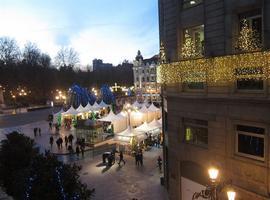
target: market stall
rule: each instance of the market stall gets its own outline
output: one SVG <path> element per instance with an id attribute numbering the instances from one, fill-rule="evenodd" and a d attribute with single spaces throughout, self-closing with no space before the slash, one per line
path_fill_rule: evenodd
<path id="1" fill-rule="evenodd" d="M 106 117 L 99 119 L 99 121 L 108 122 L 110 122 L 112 126 L 113 133 L 118 133 L 126 129 L 127 127 L 126 118 L 122 116 L 118 115 L 116 115 L 112 112 L 114 111 L 110 111 L 110 112 Z"/>

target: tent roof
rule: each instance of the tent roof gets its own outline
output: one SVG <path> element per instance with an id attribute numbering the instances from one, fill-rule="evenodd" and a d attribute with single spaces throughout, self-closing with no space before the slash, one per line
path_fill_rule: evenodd
<path id="1" fill-rule="evenodd" d="M 160 111 L 159 107 L 158 109 L 153 103 L 148 107 L 148 111 L 151 112 L 155 112 Z"/>
<path id="2" fill-rule="evenodd" d="M 62 115 L 77 115 L 78 113 L 74 108 L 72 105 L 67 111 L 62 113 Z"/>
<path id="3" fill-rule="evenodd" d="M 135 129 L 136 131 L 147 132 L 152 130 L 154 129 L 150 127 L 147 123 L 148 122 L 144 122 L 143 124 L 136 128 Z"/>
<path id="4" fill-rule="evenodd" d="M 140 108 L 144 105 L 140 103 L 136 100 L 132 105 L 134 107 Z"/>
<path id="5" fill-rule="evenodd" d="M 92 109 L 92 107 L 90 103 L 88 101 L 88 103 L 84 108 L 83 112 L 90 112 Z"/>
<path id="6" fill-rule="evenodd" d="M 112 110 L 111 110 L 109 114 L 105 117 L 101 119 L 99 119 L 99 121 L 103 121 L 112 122 L 120 120 L 121 118 L 114 114 Z"/>
<path id="7" fill-rule="evenodd" d="M 150 125 L 148 126 L 155 129 L 156 128 L 161 128 L 162 126 L 162 124 L 158 121 L 155 119 L 147 125 Z"/>
<path id="8" fill-rule="evenodd" d="M 59 115 L 63 113 L 64 111 L 62 107 L 61 110 L 56 113 L 53 114 L 55 115 Z"/>
<path id="9" fill-rule="evenodd" d="M 81 106 L 83 105 L 81 103 L 78 108 L 75 110 L 79 113 L 81 113 L 85 112 L 85 107 Z"/>
<path id="10" fill-rule="evenodd" d="M 108 103 L 107 105 L 103 100 L 99 103 L 99 106 L 103 108 L 104 107 L 109 107 Z"/>
<path id="11" fill-rule="evenodd" d="M 127 129 L 119 133 L 115 134 L 115 138 L 114 139 L 121 142 L 130 142 L 130 139 L 133 137 L 135 137 L 140 141 L 144 139 L 146 139 L 146 137 L 145 133 L 136 131 L 129 126 Z"/>
<path id="12" fill-rule="evenodd" d="M 139 111 L 143 113 L 148 113 L 148 110 L 146 106 L 144 104 L 141 109 Z"/>
<path id="13" fill-rule="evenodd" d="M 92 111 L 97 111 L 101 109 L 103 107 L 99 106 L 100 105 L 96 102 L 92 105 L 92 109 L 91 107 Z"/>

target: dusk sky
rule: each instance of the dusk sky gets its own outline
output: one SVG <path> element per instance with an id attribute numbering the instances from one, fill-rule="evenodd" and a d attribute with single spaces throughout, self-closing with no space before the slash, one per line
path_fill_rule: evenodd
<path id="1" fill-rule="evenodd" d="M 35 42 L 41 50 L 47 53 L 54 59 L 57 51 L 63 46 L 72 46 L 80 55 L 81 65 L 91 64 L 94 58 L 99 58 L 104 60 L 104 62 L 111 62 L 116 65 L 126 59 L 132 61 L 136 55 L 138 49 L 140 49 L 144 57 L 150 57 L 158 53 L 158 45 L 159 41 L 158 28 L 158 9 L 157 0 L 0 0 L 0 37 L 7 36 L 16 39 L 21 49 L 27 41 Z"/>

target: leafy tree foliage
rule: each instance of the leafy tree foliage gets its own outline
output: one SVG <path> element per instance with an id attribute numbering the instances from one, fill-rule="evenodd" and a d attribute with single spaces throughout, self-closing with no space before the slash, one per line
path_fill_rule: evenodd
<path id="1" fill-rule="evenodd" d="M 92 191 L 88 189 L 86 185 L 80 182 L 78 173 L 80 169 L 80 167 L 76 165 L 71 165 L 65 164 L 57 160 L 56 157 L 49 155 L 43 155 L 38 153 L 38 149 L 35 146 L 34 142 L 29 138 L 16 132 L 7 135 L 7 139 L 2 141 L 2 145 L 0 151 L 0 179 L 1 183 L 6 189 L 8 194 L 13 196 L 15 199 L 48 200 L 69 200 L 73 199 L 88 200 L 92 196 Z"/>

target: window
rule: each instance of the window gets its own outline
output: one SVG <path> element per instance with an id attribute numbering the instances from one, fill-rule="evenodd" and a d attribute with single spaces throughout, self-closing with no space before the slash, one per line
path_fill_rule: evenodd
<path id="1" fill-rule="evenodd" d="M 238 37 L 236 41 L 236 50 L 242 52 L 258 51 L 262 49 L 262 19 L 261 10 L 253 10 L 248 12 L 240 14 L 239 17 L 239 32 Z"/>
<path id="2" fill-rule="evenodd" d="M 236 88 L 239 90 L 263 90 L 264 88 L 264 82 L 262 78 L 263 73 L 263 69 L 260 67 L 255 67 L 251 68 L 245 68 L 237 69 L 235 70 L 235 74 L 237 78 L 236 83 Z M 247 76 L 252 76 L 252 75 L 257 78 L 247 78 Z"/>
<path id="3" fill-rule="evenodd" d="M 137 76 L 136 81 L 139 82 L 139 78 Z"/>
<path id="4" fill-rule="evenodd" d="M 184 9 L 192 7 L 197 5 L 203 2 L 201 1 L 203 0 L 183 0 L 183 7 Z"/>
<path id="5" fill-rule="evenodd" d="M 147 82 L 149 82 L 150 81 L 148 76 L 147 78 Z"/>
<path id="6" fill-rule="evenodd" d="M 199 57 L 203 55 L 204 53 L 204 25 L 200 25 L 195 27 L 184 29 L 183 36 L 184 34 L 182 49 L 182 57 L 184 58 L 195 57 Z"/>
<path id="7" fill-rule="evenodd" d="M 204 83 L 202 82 L 188 82 L 190 83 L 185 83 L 185 86 L 188 88 L 186 89 L 199 90 L 203 90 L 204 88 Z"/>
<path id="8" fill-rule="evenodd" d="M 145 78 L 143 76 L 142 81 L 143 82 L 145 82 Z"/>
<path id="9" fill-rule="evenodd" d="M 265 148 L 264 142 L 265 140 L 265 129 L 260 127 L 251 126 L 243 125 L 237 125 L 236 128 L 236 153 L 247 157 L 259 160 L 264 160 L 265 154 L 264 152 Z"/>
<path id="10" fill-rule="evenodd" d="M 144 73 L 144 70 L 142 70 L 142 73 Z"/>
<path id="11" fill-rule="evenodd" d="M 155 81 L 155 77 L 153 76 L 151 78 L 153 83 Z"/>
<path id="12" fill-rule="evenodd" d="M 184 141 L 187 143 L 193 144 L 205 147 L 207 147 L 208 143 L 208 122 L 204 120 L 192 119 L 183 118 L 185 119 L 183 120 L 184 126 Z"/>

